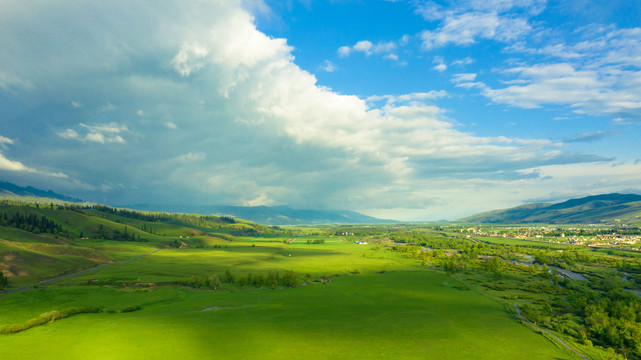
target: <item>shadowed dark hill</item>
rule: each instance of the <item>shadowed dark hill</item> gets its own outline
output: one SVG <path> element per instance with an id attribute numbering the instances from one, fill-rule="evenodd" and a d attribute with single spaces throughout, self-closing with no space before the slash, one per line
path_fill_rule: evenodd
<path id="1" fill-rule="evenodd" d="M 560 203 L 538 203 L 528 204 L 508 209 L 485 212 L 458 220 L 462 222 L 497 223 L 549 223 L 553 224 L 566 223 L 620 223 L 641 224 L 641 195 L 612 193 L 568 200 Z"/>

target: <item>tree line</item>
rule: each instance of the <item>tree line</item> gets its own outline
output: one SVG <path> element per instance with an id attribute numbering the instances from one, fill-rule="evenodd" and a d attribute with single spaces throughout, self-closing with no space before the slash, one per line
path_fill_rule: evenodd
<path id="1" fill-rule="evenodd" d="M 0 224 L 4 226 L 10 226 L 34 233 L 45 233 L 58 234 L 63 232 L 62 226 L 44 216 L 39 216 L 35 214 L 24 214 L 18 211 L 10 217 L 5 211 L 0 217 Z"/>
<path id="2" fill-rule="evenodd" d="M 186 280 L 179 281 L 181 284 L 201 289 L 209 289 L 218 290 L 222 289 L 226 286 L 230 286 L 244 288 L 250 287 L 259 288 L 269 288 L 274 289 L 280 286 L 287 287 L 296 287 L 301 283 L 295 272 L 291 271 L 286 271 L 282 273 L 273 270 L 266 273 L 251 273 L 241 276 L 234 275 L 230 270 L 226 270 L 223 275 L 215 274 L 209 276 L 205 275 L 198 276 L 194 276 Z M 312 276 L 305 275 L 309 280 Z"/>

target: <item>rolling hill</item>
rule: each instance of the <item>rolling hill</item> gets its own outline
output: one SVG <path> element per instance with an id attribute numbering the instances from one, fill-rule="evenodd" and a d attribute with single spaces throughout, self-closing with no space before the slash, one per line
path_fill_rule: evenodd
<path id="1" fill-rule="evenodd" d="M 549 223 L 553 224 L 570 223 L 608 223 L 641 224 L 641 195 L 612 193 L 568 200 L 560 203 L 532 203 L 508 209 L 490 211 L 457 220 L 461 222 L 500 223 Z"/>

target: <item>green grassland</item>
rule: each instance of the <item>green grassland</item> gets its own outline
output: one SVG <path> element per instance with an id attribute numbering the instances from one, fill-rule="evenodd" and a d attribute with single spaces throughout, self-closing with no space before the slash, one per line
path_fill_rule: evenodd
<path id="1" fill-rule="evenodd" d="M 277 359 L 352 359 L 357 358 L 380 359 L 417 359 L 430 358 L 453 359 L 505 359 L 524 358 L 537 359 L 572 358 L 568 353 L 522 325 L 507 313 L 501 305 L 474 292 L 465 292 L 454 287 L 455 281 L 447 275 L 424 271 L 403 272 L 337 277 L 326 285 L 315 284 L 289 289 L 257 289 L 230 291 L 207 291 L 170 287 L 140 290 L 109 288 L 65 287 L 34 290 L 3 299 L 4 312 L 0 317 L 1 323 L 18 323 L 56 308 L 75 306 L 103 306 L 115 309 L 139 304 L 143 308 L 136 312 L 85 314 L 77 315 L 19 333 L 2 336 L 1 358 L 78 359 L 105 359 L 166 358 L 203 359 L 254 358 Z"/>
<path id="2" fill-rule="evenodd" d="M 572 334 L 580 329 L 580 319 L 553 320 L 544 303 L 558 301 L 560 289 L 580 288 L 589 291 L 584 283 L 560 283 L 537 266 L 513 266 L 501 260 L 498 268 L 488 272 L 489 258 L 521 259 L 526 253 L 555 265 L 581 270 L 595 282 L 609 282 L 622 266 L 619 255 L 601 253 L 588 263 L 582 252 L 559 253 L 555 247 L 528 248 L 523 244 L 475 243 L 460 236 L 427 229 L 406 232 L 400 227 L 326 227 L 274 228 L 232 219 L 180 215 L 120 212 L 100 208 L 72 209 L 63 204 L 52 207 L 14 204 L 3 204 L 0 214 L 35 214 L 61 225 L 55 231 L 34 233 L 33 227 L 6 222 L 0 228 L 0 268 L 9 280 L 9 290 L 30 284 L 36 287 L 0 294 L 0 359 L 247 359 L 426 359 L 576 359 L 580 358 L 554 339 L 522 323 L 513 312 L 516 303 L 543 322 L 575 348 L 594 359 L 620 359 L 613 351 L 575 341 Z M 41 281 L 100 266 L 108 266 L 42 285 Z M 393 238 L 429 242 L 432 249 L 425 250 L 425 245 L 395 244 Z M 639 261 L 626 257 L 628 275 L 632 277 Z M 280 282 L 262 281 L 276 275 Z M 290 274 L 296 279 L 287 283 L 284 279 Z"/>

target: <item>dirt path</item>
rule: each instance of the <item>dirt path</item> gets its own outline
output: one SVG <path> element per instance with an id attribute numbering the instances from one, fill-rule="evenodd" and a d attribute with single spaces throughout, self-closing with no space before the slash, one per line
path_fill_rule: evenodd
<path id="1" fill-rule="evenodd" d="M 516 309 L 518 317 L 525 323 L 530 326 L 554 338 L 560 343 L 567 348 L 582 358 L 586 360 L 590 360 L 588 358 L 567 344 L 561 339 L 557 336 L 548 331 L 543 329 L 532 323 L 523 317 L 517 304 L 513 304 Z"/>
<path id="2" fill-rule="evenodd" d="M 73 277 L 95 271 L 114 264 L 126 263 L 137 260 L 143 257 L 148 256 L 157 252 L 161 250 L 161 248 L 150 253 L 140 255 L 131 259 L 127 260 L 109 263 L 100 265 L 96 267 L 86 270 L 67 275 L 62 276 L 47 280 L 39 282 L 38 285 L 45 285 L 57 281 Z M 1 294 L 9 293 L 22 290 L 29 290 L 33 289 L 35 285 L 30 285 L 17 288 L 0 291 L 0 295 Z"/>

